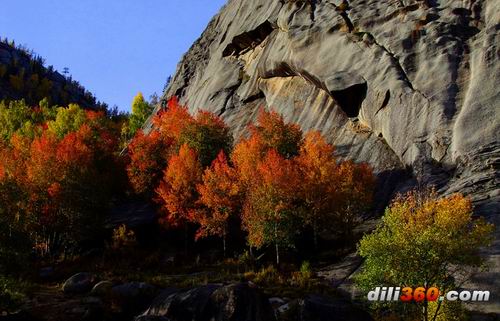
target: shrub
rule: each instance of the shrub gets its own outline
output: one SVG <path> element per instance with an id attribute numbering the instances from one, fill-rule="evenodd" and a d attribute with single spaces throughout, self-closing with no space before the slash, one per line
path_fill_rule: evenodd
<path id="1" fill-rule="evenodd" d="M 245 278 L 259 285 L 264 286 L 272 286 L 279 285 L 284 283 L 284 279 L 273 265 L 268 266 L 263 268 L 257 272 L 246 272 L 244 275 Z"/>
<path id="2" fill-rule="evenodd" d="M 26 282 L 25 282 L 0 275 L 0 316 L 3 312 L 7 312 L 7 313 L 16 311 L 26 300 L 26 293 L 28 286 Z"/>
<path id="3" fill-rule="evenodd" d="M 134 231 L 129 229 L 123 224 L 113 230 L 112 244 L 112 248 L 116 250 L 125 249 L 132 247 L 136 245 L 136 237 Z"/>
<path id="4" fill-rule="evenodd" d="M 308 261 L 304 261 L 301 265 L 300 270 L 297 272 L 292 273 L 292 283 L 302 288 L 308 288 L 310 284 L 313 277 L 313 273 L 311 269 L 310 264 Z"/>

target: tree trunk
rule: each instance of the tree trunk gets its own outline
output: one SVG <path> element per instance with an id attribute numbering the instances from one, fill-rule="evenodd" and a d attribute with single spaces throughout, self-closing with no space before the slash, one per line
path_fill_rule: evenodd
<path id="1" fill-rule="evenodd" d="M 276 259 L 277 267 L 279 270 L 279 253 L 278 236 L 277 225 L 275 225 L 274 228 L 275 245 L 276 253 Z"/>
<path id="2" fill-rule="evenodd" d="M 184 226 L 184 249 L 186 256 L 188 253 L 188 227 L 186 223 Z"/>
<path id="3" fill-rule="evenodd" d="M 222 238 L 223 240 L 223 255 L 225 259 L 226 257 L 226 233 L 224 233 Z"/>
<path id="4" fill-rule="evenodd" d="M 318 238 L 317 223 L 318 222 L 314 221 L 313 226 L 313 230 L 314 246 L 315 252 L 319 251 L 318 250 Z"/>
<path id="5" fill-rule="evenodd" d="M 279 269 L 280 260 L 279 253 L 279 247 L 278 242 L 275 243 L 276 255 L 276 261 L 278 269 Z"/>
<path id="6" fill-rule="evenodd" d="M 424 313 L 423 319 L 424 321 L 428 321 L 428 304 L 427 297 L 424 297 L 423 306 L 423 315 Z M 427 290 L 429 282 L 425 281 L 424 284 L 425 292 L 426 294 Z"/>
<path id="7" fill-rule="evenodd" d="M 433 321 L 435 321 L 436 320 L 440 309 L 443 301 L 439 301 L 439 302 L 433 317 L 432 320 Z"/>

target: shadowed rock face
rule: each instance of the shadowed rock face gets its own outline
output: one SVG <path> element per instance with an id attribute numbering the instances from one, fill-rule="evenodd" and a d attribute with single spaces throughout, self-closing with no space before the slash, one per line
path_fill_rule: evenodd
<path id="1" fill-rule="evenodd" d="M 265 106 L 281 113 L 287 121 L 298 122 L 305 131 L 315 129 L 322 132 L 342 156 L 371 163 L 380 177 L 379 201 L 386 202 L 393 190 L 403 191 L 417 183 L 434 184 L 443 195 L 459 191 L 472 197 L 478 213 L 500 226 L 498 215 L 500 194 L 498 187 L 500 157 L 499 128 L 499 43 L 498 22 L 500 18 L 499 2 L 472 0 L 412 1 L 351 0 L 347 7 L 338 0 L 294 1 L 266 0 L 230 0 L 182 59 L 164 98 L 176 95 L 194 112 L 198 109 L 206 109 L 222 116 L 234 131 L 236 138 L 245 134 L 247 124 L 255 119 L 259 107 Z M 491 290 L 500 288 L 499 229 L 497 229 L 495 246 L 487 254 L 495 266 L 490 274 L 484 274 L 477 280 Z M 499 303 L 485 307 L 500 312 Z"/>

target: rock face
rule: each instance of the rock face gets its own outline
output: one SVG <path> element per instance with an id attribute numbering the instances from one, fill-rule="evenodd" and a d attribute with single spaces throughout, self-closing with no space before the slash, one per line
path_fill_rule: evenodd
<path id="1" fill-rule="evenodd" d="M 379 176 L 379 191 L 377 197 L 383 206 L 394 191 L 403 191 L 418 183 L 435 185 L 442 195 L 459 191 L 472 197 L 478 213 L 497 225 L 495 246 L 487 254 L 493 267 L 490 274 L 482 274 L 480 285 L 491 290 L 500 288 L 500 245 L 499 192 L 498 185 L 500 161 L 499 94 L 498 85 L 500 78 L 498 22 L 500 18 L 498 1 L 418 0 L 350 0 L 348 4 L 339 0 L 230 0 L 212 20 L 205 31 L 179 63 L 177 71 L 163 98 L 175 95 L 193 111 L 205 109 L 222 116 L 234 131 L 236 138 L 245 134 L 247 124 L 255 119 L 258 109 L 262 106 L 276 110 L 287 120 L 299 123 L 304 130 L 320 130 L 337 149 L 340 156 L 371 163 Z M 492 309 L 500 313 L 499 303 Z"/>

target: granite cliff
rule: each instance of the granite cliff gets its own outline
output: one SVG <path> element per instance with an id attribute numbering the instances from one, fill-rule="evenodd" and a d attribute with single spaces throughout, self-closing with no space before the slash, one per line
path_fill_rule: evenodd
<path id="1" fill-rule="evenodd" d="M 500 2 L 492 0 L 422 0 L 353 0 L 348 2 L 335 0 L 230 0 L 212 20 L 205 31 L 182 59 L 164 98 L 176 95 L 194 112 L 198 109 L 206 109 L 222 116 L 234 131 L 236 138 L 244 134 L 248 123 L 254 120 L 260 107 L 265 106 L 281 113 L 287 121 L 298 122 L 305 131 L 313 129 L 320 130 L 345 158 L 369 162 L 379 176 L 378 200 L 382 207 L 394 192 L 403 191 L 419 184 L 433 184 L 442 195 L 459 191 L 473 198 L 477 215 L 482 215 L 497 225 L 494 246 L 484 254 L 489 257 L 490 272 L 477 275 L 474 286 L 498 291 L 500 287 L 500 259 L 499 178 L 500 156 L 499 127 L 500 39 Z M 488 311 L 500 312 L 498 293 L 493 295 L 493 303 L 481 307 Z"/>

